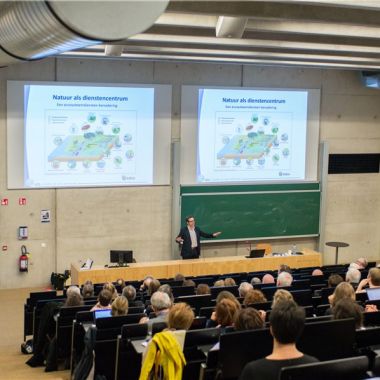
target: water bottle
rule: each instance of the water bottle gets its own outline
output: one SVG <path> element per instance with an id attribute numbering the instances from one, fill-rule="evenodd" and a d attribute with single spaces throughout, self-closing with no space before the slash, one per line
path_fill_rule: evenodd
<path id="1" fill-rule="evenodd" d="M 294 243 L 292 246 L 291 253 L 292 255 L 296 255 L 297 251 L 297 247 Z"/>

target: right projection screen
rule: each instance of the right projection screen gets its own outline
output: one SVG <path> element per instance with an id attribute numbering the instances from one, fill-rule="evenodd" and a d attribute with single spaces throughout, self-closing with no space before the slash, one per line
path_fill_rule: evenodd
<path id="1" fill-rule="evenodd" d="M 193 86 L 182 86 L 181 151 L 181 184 L 221 184 L 225 183 L 317 181 L 319 133 L 319 115 L 320 89 L 268 89 L 240 88 L 209 88 Z"/>

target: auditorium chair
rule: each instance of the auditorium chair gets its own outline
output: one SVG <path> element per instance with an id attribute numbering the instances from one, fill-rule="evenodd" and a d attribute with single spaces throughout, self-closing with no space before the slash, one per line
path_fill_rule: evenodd
<path id="1" fill-rule="evenodd" d="M 24 341 L 26 340 L 26 336 L 33 335 L 33 316 L 34 308 L 38 300 L 49 299 L 53 299 L 57 297 L 57 292 L 54 290 L 51 291 L 35 292 L 30 293 L 30 294 L 26 301 L 24 305 Z"/>
<path id="2" fill-rule="evenodd" d="M 188 304 L 190 306 L 195 309 L 196 316 L 198 313 L 199 315 L 199 310 L 203 307 L 211 306 L 211 295 L 205 294 L 207 295 L 195 295 L 178 297 L 175 299 L 175 303 L 184 302 Z"/>
<path id="3" fill-rule="evenodd" d="M 332 320 L 305 324 L 304 330 L 297 343 L 297 346 L 300 351 L 317 358 L 322 361 L 327 360 L 331 360 L 343 358 L 355 355 L 355 346 L 356 338 L 355 323 L 354 319 L 342 319 L 340 320 Z"/>
<path id="4" fill-rule="evenodd" d="M 147 324 L 140 324 L 131 324 L 122 326 L 120 334 L 117 339 L 115 370 L 115 380 L 137 380 L 139 377 L 141 369 L 141 364 L 142 360 L 141 355 L 136 352 L 132 345 L 132 340 L 141 340 L 146 339 L 148 332 L 148 328 Z"/>
<path id="5" fill-rule="evenodd" d="M 369 364 L 368 358 L 365 355 L 352 358 L 347 358 L 322 362 L 312 363 L 300 365 L 285 367 L 281 369 L 279 380 L 336 380 L 340 379 L 345 380 L 359 380 L 369 378 L 367 373 Z"/>

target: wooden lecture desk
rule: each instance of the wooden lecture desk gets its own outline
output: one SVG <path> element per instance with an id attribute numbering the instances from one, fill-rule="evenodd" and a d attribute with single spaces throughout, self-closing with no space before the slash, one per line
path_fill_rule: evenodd
<path id="1" fill-rule="evenodd" d="M 71 264 L 71 283 L 81 285 L 87 280 L 91 280 L 94 283 L 101 283 L 109 281 L 115 281 L 119 278 L 126 280 L 142 280 L 146 275 L 150 275 L 156 278 L 172 278 L 178 273 L 188 276 L 204 276 L 208 275 L 271 270 L 277 270 L 280 264 L 286 264 L 293 268 L 321 266 L 321 257 L 320 253 L 309 249 L 302 249 L 303 255 L 285 256 L 268 256 L 261 258 L 255 258 L 249 259 L 243 256 L 231 256 L 223 257 L 203 258 L 188 260 L 174 260 L 150 262 L 133 263 L 126 267 L 114 267 L 94 266 L 89 270 L 82 270 L 78 264 Z"/>

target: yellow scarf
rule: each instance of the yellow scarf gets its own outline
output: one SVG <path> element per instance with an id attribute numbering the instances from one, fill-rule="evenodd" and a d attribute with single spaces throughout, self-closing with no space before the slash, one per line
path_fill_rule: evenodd
<path id="1" fill-rule="evenodd" d="M 171 331 L 164 331 L 155 335 L 149 344 L 147 353 L 140 374 L 139 380 L 159 379 L 161 368 L 163 372 L 163 380 L 181 380 L 183 369 L 186 363 L 182 350 L 177 340 Z M 153 376 L 150 375 L 154 366 Z"/>

